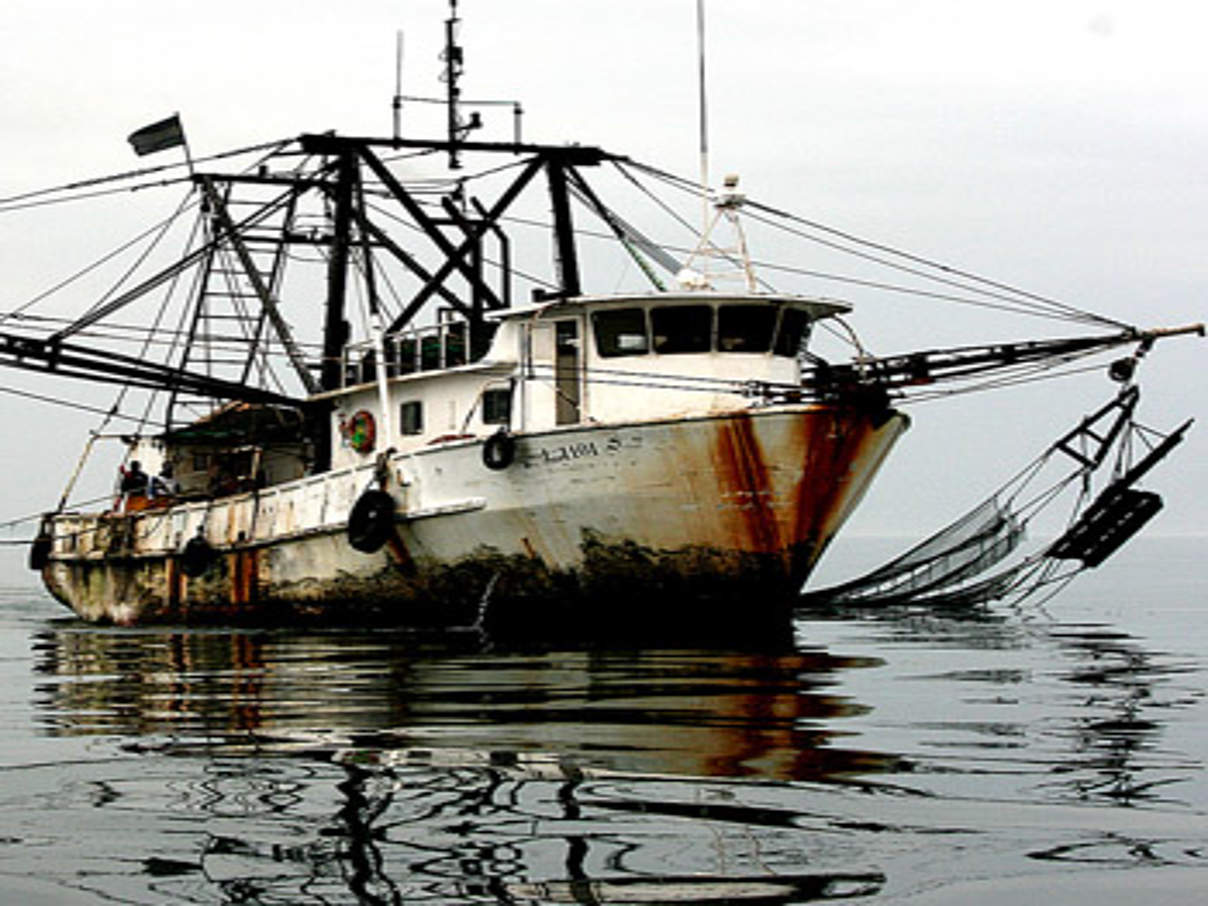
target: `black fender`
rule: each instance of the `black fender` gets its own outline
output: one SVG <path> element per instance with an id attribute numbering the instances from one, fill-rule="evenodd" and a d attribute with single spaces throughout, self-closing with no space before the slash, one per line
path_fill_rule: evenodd
<path id="1" fill-rule="evenodd" d="M 511 465 L 515 458 L 516 444 L 514 437 L 501 428 L 484 442 L 482 453 L 483 463 L 487 468 L 498 471 L 506 469 Z"/>
<path id="2" fill-rule="evenodd" d="M 395 502 L 392 496 L 383 490 L 371 489 L 364 492 L 355 503 L 349 514 L 347 526 L 347 534 L 350 545 L 359 552 L 372 553 L 377 551 L 385 544 L 394 528 Z"/>
<path id="3" fill-rule="evenodd" d="M 46 566 L 49 561 L 53 543 L 51 536 L 45 533 L 41 533 L 32 541 L 29 553 L 28 564 L 30 569 L 39 572 Z"/>
<path id="4" fill-rule="evenodd" d="M 207 540 L 199 534 L 190 539 L 182 548 L 179 555 L 180 570 L 187 576 L 192 578 L 199 577 L 207 571 L 216 559 L 216 552 Z"/>

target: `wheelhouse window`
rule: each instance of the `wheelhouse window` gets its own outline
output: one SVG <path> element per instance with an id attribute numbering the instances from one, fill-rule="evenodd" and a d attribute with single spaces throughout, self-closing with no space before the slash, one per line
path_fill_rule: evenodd
<path id="1" fill-rule="evenodd" d="M 718 310 L 718 328 L 717 349 L 722 352 L 768 352 L 771 348 L 777 310 L 769 305 L 721 305 Z"/>
<path id="2" fill-rule="evenodd" d="M 404 338 L 397 341 L 397 372 L 401 375 L 409 374 L 417 371 L 417 354 L 418 350 L 417 341 L 413 338 Z"/>
<path id="3" fill-rule="evenodd" d="M 510 421 L 512 392 L 510 388 L 486 390 L 482 396 L 482 419 L 485 424 L 509 425 Z"/>
<path id="4" fill-rule="evenodd" d="M 421 401 L 403 402 L 400 407 L 400 434 L 405 435 L 418 435 L 423 433 L 423 409 Z"/>
<path id="5" fill-rule="evenodd" d="M 445 367 L 452 367 L 465 364 L 467 360 L 467 326 L 463 321 L 447 325 L 444 339 L 445 343 Z"/>
<path id="6" fill-rule="evenodd" d="M 611 357 L 646 354 L 649 350 L 645 314 L 642 308 L 626 308 L 596 312 L 591 315 L 597 351 L 601 357 Z"/>
<path id="7" fill-rule="evenodd" d="M 712 319 L 712 307 L 707 305 L 687 305 L 683 306 L 666 306 L 654 308 L 650 312 L 654 352 L 662 354 L 674 354 L 708 352 L 711 347 Z"/>
<path id="8" fill-rule="evenodd" d="M 798 309 L 785 308 L 782 313 L 780 328 L 775 341 L 774 353 L 781 356 L 796 357 L 809 334 L 810 321 L 805 312 Z"/>
<path id="9" fill-rule="evenodd" d="M 441 338 L 434 334 L 426 334 L 420 338 L 420 368 L 425 371 L 439 369 L 441 365 Z"/>

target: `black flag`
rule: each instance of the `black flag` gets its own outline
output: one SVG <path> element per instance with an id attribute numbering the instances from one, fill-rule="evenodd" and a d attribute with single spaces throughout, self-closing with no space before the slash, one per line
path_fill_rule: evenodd
<path id="1" fill-rule="evenodd" d="M 179 115 L 175 115 L 142 128 L 129 135 L 128 139 L 136 154 L 141 156 L 176 146 L 185 144 L 185 138 Z"/>

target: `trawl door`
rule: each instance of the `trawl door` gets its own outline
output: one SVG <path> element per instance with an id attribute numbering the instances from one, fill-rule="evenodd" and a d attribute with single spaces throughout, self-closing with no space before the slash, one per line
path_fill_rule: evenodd
<path id="1" fill-rule="evenodd" d="M 554 379 L 556 395 L 556 424 L 577 424 L 581 419 L 581 363 L 579 325 L 578 320 L 561 320 L 555 322 L 556 336 Z"/>

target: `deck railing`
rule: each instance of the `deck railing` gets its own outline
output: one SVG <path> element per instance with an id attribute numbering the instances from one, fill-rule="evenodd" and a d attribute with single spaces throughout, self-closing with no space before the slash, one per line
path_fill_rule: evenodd
<path id="1" fill-rule="evenodd" d="M 156 555 L 180 550 L 187 541 L 200 533 L 214 548 L 261 543 L 342 529 L 357 497 L 373 481 L 375 467 L 372 463 L 295 480 L 281 485 L 228 497 L 186 502 L 159 510 L 147 509 L 135 514 L 118 513 L 64 514 L 55 517 L 54 555 L 96 557 Z"/>
<path id="2" fill-rule="evenodd" d="M 449 322 L 387 335 L 385 341 L 386 375 L 392 377 L 427 371 L 434 371 L 466 364 L 469 360 L 468 325 L 464 322 Z M 344 351 L 342 374 L 345 387 L 374 382 L 377 378 L 377 350 L 375 341 L 360 341 L 346 346 Z"/>

